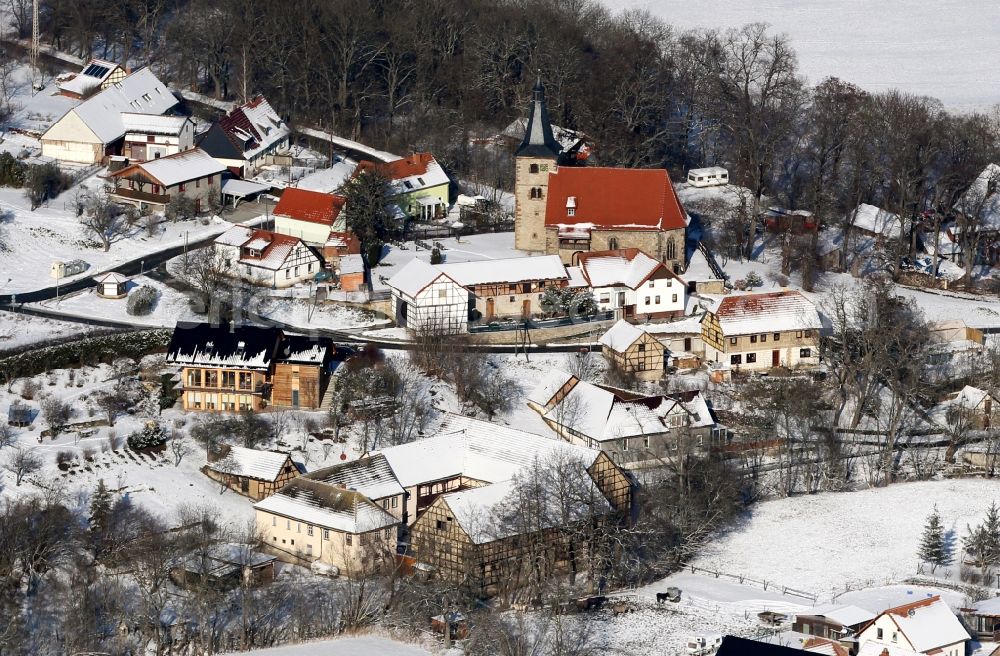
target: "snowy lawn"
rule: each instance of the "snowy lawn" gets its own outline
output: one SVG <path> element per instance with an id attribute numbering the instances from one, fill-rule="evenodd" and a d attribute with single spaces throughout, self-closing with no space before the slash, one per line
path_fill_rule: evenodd
<path id="1" fill-rule="evenodd" d="M 52 339 L 81 336 L 91 331 L 91 327 L 82 324 L 12 312 L 0 311 L 0 352 Z"/>
<path id="2" fill-rule="evenodd" d="M 132 279 L 129 285 L 129 293 L 134 293 L 139 286 L 148 285 L 156 289 L 158 293 L 157 301 L 151 313 L 144 316 L 134 316 L 127 313 L 128 297 L 120 299 L 108 299 L 97 296 L 95 288 L 90 288 L 68 295 L 31 305 L 72 316 L 104 319 L 137 325 L 172 328 L 178 321 L 197 321 L 201 318 L 191 310 L 186 295 L 156 280 L 144 276 L 140 276 Z"/>
<path id="3" fill-rule="evenodd" d="M 694 562 L 697 566 L 737 575 L 741 574 L 820 595 L 821 600 L 851 589 L 896 583 L 917 574 L 917 548 L 926 518 L 936 504 L 945 526 L 960 542 L 967 525 L 979 523 L 991 502 L 1000 500 L 1000 480 L 966 479 L 900 484 L 848 493 L 828 493 L 790 498 L 760 503 L 734 528 L 706 545 Z M 953 577 L 959 568 L 954 564 L 951 568 Z"/>
<path id="4" fill-rule="evenodd" d="M 874 3 L 867 0 L 849 0 L 833 3 L 822 0 L 720 0 L 716 2 L 682 2 L 675 0 L 602 0 L 610 8 L 647 8 L 678 29 L 738 27 L 751 22 L 768 22 L 776 33 L 787 33 L 798 56 L 799 70 L 813 85 L 832 75 L 875 93 L 895 87 L 914 94 L 940 98 L 951 110 L 987 109 L 1000 100 L 997 88 L 979 83 L 993 75 L 993 64 L 1000 56 L 1000 44 L 995 37 L 994 27 L 1000 23 L 1000 5 L 962 0 L 890 0 Z"/>

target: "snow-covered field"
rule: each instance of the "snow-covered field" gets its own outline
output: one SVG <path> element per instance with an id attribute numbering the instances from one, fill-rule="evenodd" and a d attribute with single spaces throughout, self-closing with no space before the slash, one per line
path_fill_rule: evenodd
<path id="1" fill-rule="evenodd" d="M 136 276 L 130 283 L 129 291 L 133 293 L 138 286 L 149 285 L 156 289 L 158 293 L 156 304 L 149 315 L 135 316 L 127 314 L 127 298 L 119 299 L 102 298 L 97 295 L 95 288 L 90 288 L 54 299 L 31 305 L 72 316 L 79 316 L 103 319 L 125 323 L 158 327 L 172 327 L 179 321 L 198 321 L 202 319 L 192 311 L 185 295 L 161 282 L 142 276 Z"/>
<path id="2" fill-rule="evenodd" d="M 246 656 L 429 656 L 431 652 L 421 648 L 386 638 L 370 636 L 345 638 L 306 643 L 240 653 Z"/>
<path id="3" fill-rule="evenodd" d="M 754 506 L 746 518 L 725 534 L 708 543 L 694 562 L 697 566 L 737 575 L 741 574 L 821 595 L 821 599 L 852 589 L 895 583 L 917 574 L 917 548 L 926 518 L 936 504 L 946 530 L 953 530 L 958 541 L 965 535 L 966 526 L 980 523 L 987 508 L 995 500 L 1000 502 L 1000 480 L 963 479 L 900 484 L 848 493 L 827 493 L 768 501 Z"/>
<path id="4" fill-rule="evenodd" d="M 0 192 L 0 238 L 6 248 L 0 250 L 0 294 L 20 293 L 54 286 L 55 280 L 49 276 L 52 261 L 81 259 L 89 263 L 90 268 L 82 274 L 61 279 L 62 283 L 93 276 L 99 272 L 113 269 L 117 264 L 173 247 L 207 236 L 221 234 L 232 225 L 216 217 L 205 225 L 200 221 L 166 222 L 161 224 L 155 236 L 148 237 L 141 226 L 136 226 L 129 236 L 115 240 L 106 253 L 100 245 L 80 224 L 72 209 L 73 189 L 32 212 L 22 190 L 2 188 Z M 88 187 L 99 186 L 100 180 L 93 178 L 85 181 Z"/>
<path id="5" fill-rule="evenodd" d="M 758 21 L 770 23 L 776 31 L 787 33 L 798 55 L 801 73 L 813 84 L 828 76 L 836 76 L 874 92 L 896 87 L 908 92 L 940 98 L 948 107 L 958 110 L 985 109 L 1000 101 L 1000 90 L 981 81 L 991 79 L 1000 56 L 1000 45 L 994 31 L 1000 20 L 1000 4 L 965 0 L 882 0 L 843 0 L 834 3 L 822 0 L 718 0 L 714 2 L 693 2 L 689 0 L 601 0 L 610 9 L 646 8 L 679 29 L 732 27 Z"/>

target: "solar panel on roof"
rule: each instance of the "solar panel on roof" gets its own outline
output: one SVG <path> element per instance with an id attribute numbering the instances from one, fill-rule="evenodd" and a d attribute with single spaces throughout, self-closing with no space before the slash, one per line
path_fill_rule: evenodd
<path id="1" fill-rule="evenodd" d="M 89 76 L 98 78 L 102 78 L 111 70 L 107 67 L 96 64 L 91 64 L 84 70 L 83 74 Z"/>

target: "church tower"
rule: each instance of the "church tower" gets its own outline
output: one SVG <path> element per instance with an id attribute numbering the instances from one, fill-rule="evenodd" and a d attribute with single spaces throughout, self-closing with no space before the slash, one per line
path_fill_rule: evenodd
<path id="1" fill-rule="evenodd" d="M 561 148 L 554 137 L 545 103 L 544 88 L 539 79 L 533 90 L 532 107 L 527 121 L 524 139 L 515 154 L 515 247 L 520 250 L 531 251 L 545 251 L 545 214 L 549 174 L 555 172 Z"/>

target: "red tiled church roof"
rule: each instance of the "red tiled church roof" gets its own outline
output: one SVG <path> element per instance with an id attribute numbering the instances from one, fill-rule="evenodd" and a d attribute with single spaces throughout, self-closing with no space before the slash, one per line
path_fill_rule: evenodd
<path id="1" fill-rule="evenodd" d="M 593 224 L 599 227 L 617 227 L 637 229 L 657 228 L 664 230 L 682 229 L 686 227 L 685 213 L 674 191 L 667 171 L 663 169 L 639 169 L 584 167 L 562 167 L 549 175 L 548 197 L 546 205 L 546 224 Z M 567 202 L 570 197 L 575 198 L 575 215 L 570 217 L 567 212 Z"/>
<path id="2" fill-rule="evenodd" d="M 279 200 L 274 210 L 274 214 L 298 220 L 329 225 L 333 224 L 347 200 L 343 196 L 295 188 L 286 188 Z"/>

